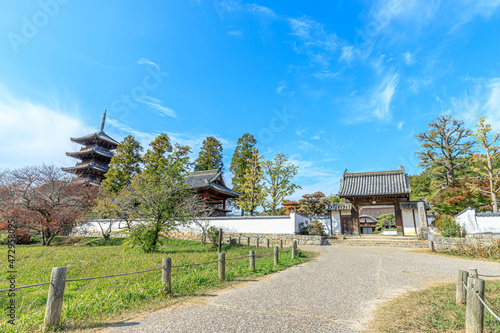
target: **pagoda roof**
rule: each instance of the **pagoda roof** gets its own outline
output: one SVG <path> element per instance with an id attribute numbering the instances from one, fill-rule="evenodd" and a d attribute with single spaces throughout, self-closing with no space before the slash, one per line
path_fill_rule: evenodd
<path id="1" fill-rule="evenodd" d="M 224 182 L 222 175 L 222 172 L 217 169 L 212 170 L 200 171 L 193 172 L 188 175 L 185 181 L 190 185 L 190 189 L 210 189 L 216 192 L 223 193 L 231 197 L 235 198 L 239 197 L 239 193 L 227 187 Z"/>
<path id="2" fill-rule="evenodd" d="M 400 169 L 396 170 L 375 172 L 357 173 L 350 173 L 344 172 L 340 182 L 340 188 L 338 196 L 342 198 L 357 197 L 367 197 L 382 196 L 389 197 L 408 196 L 411 192 L 409 178 L 402 166 Z"/>
<path id="3" fill-rule="evenodd" d="M 78 174 L 78 171 L 82 171 L 86 170 L 96 172 L 100 174 L 104 174 L 104 173 L 108 172 L 109 168 L 101 166 L 96 164 L 91 163 L 87 163 L 89 164 L 78 165 L 71 167 L 66 167 L 60 168 L 64 171 L 72 173 Z"/>
<path id="4" fill-rule="evenodd" d="M 92 148 L 79 151 L 75 152 L 67 152 L 66 155 L 71 157 L 78 158 L 79 158 L 94 154 L 99 155 L 105 157 L 112 158 L 113 154 L 110 152 L 105 151 L 96 147 L 92 147 Z"/>
<path id="5" fill-rule="evenodd" d="M 100 141 L 105 143 L 114 147 L 113 149 L 117 149 L 116 148 L 119 144 L 119 142 L 118 142 L 112 138 L 103 131 L 99 131 L 88 135 L 76 138 L 71 138 L 71 141 L 84 145 L 87 144 Z"/>

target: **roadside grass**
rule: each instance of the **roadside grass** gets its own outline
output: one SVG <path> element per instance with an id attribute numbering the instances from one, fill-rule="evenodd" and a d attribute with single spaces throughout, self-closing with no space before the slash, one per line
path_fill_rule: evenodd
<path id="1" fill-rule="evenodd" d="M 456 284 L 440 284 L 423 290 L 411 292 L 389 301 L 385 303 L 377 309 L 371 327 L 376 332 L 465 332 L 465 313 L 466 309 L 465 305 L 456 305 L 455 300 Z M 495 311 L 500 309 L 500 280 L 487 280 L 486 283 L 485 295 L 487 304 Z M 500 322 L 496 320 L 485 308 L 484 313 L 484 332 L 500 332 Z"/>
<path id="2" fill-rule="evenodd" d="M 464 253 L 451 250 L 436 250 L 433 252 L 429 249 L 416 249 L 409 252 L 411 252 L 428 255 L 441 256 L 458 258 L 476 260 L 483 261 L 496 262 L 500 262 L 500 257 L 496 256 L 489 256 L 487 255 L 482 257 L 470 254 L 466 254 Z"/>
<path id="3" fill-rule="evenodd" d="M 256 270 L 252 273 L 248 268 L 248 259 L 226 261 L 226 282 L 218 281 L 217 263 L 207 265 L 183 268 L 172 268 L 172 295 L 164 295 L 161 280 L 161 270 L 157 271 L 117 277 L 84 281 L 68 282 L 65 290 L 61 321 L 57 330 L 69 331 L 99 327 L 117 321 L 128 314 L 156 309 L 180 300 L 185 296 L 201 295 L 209 291 L 284 269 L 308 261 L 315 257 L 316 253 L 297 250 L 297 258 L 292 261 L 290 252 L 280 254 L 279 266 L 273 266 L 273 255 L 256 260 Z M 172 257 L 172 265 L 178 265 L 218 260 L 217 248 L 212 248 L 210 244 L 203 245 L 199 242 L 179 240 L 165 240 L 160 253 L 144 253 L 121 245 L 107 246 L 85 246 L 90 244 L 100 243 L 96 240 L 89 239 L 78 241 L 79 246 L 16 246 L 16 287 L 50 281 L 51 268 L 64 266 L 68 268 L 67 279 L 99 276 L 138 271 L 161 267 L 161 258 Z M 8 292 L 0 293 L 0 332 L 36 332 L 42 330 L 48 287 L 48 285 L 18 290 L 15 294 L 17 318 L 15 326 L 8 324 L 5 309 L 9 303 Z M 255 250 L 256 257 L 272 252 L 271 248 L 224 244 L 223 249 L 227 259 L 248 256 L 249 250 Z M 0 289 L 8 288 L 7 281 L 7 259 L 0 263 L 1 274 Z M 1 246 L 2 257 L 7 258 L 7 247 Z"/>

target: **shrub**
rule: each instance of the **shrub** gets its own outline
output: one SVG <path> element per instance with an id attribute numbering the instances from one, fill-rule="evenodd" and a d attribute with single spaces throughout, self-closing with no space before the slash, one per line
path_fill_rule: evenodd
<path id="1" fill-rule="evenodd" d="M 310 224 L 308 228 L 309 228 L 308 233 L 310 235 L 324 235 L 325 233 L 325 228 L 324 224 L 317 220 L 313 220 Z"/>
<path id="2" fill-rule="evenodd" d="M 207 236 L 210 241 L 212 245 L 212 247 L 217 247 L 218 245 L 219 231 L 220 230 L 212 226 L 207 229 Z"/>
<path id="3" fill-rule="evenodd" d="M 460 237 L 461 235 L 461 227 L 455 223 L 452 217 L 448 215 L 441 215 L 436 219 L 435 223 L 436 229 L 437 227 L 440 231 L 442 236 L 445 237 Z"/>
<path id="4" fill-rule="evenodd" d="M 457 244 L 456 248 L 449 252 L 456 255 L 478 258 L 476 257 L 483 258 L 500 259 L 500 239 L 494 244 L 486 246 L 482 246 L 481 244 L 473 244 L 461 243 Z"/>

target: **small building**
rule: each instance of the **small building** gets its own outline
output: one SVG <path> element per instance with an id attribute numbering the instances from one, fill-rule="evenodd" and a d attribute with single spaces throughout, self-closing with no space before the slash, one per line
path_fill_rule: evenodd
<path id="1" fill-rule="evenodd" d="M 363 234 L 373 234 L 376 228 L 378 221 L 375 217 L 366 214 L 362 214 L 359 218 L 360 218 L 360 232 Z"/>
<path id="2" fill-rule="evenodd" d="M 190 185 L 190 189 L 197 191 L 197 194 L 203 197 L 205 203 L 215 209 L 214 210 L 213 216 L 225 216 L 232 211 L 227 209 L 226 201 L 229 199 L 239 199 L 239 193 L 231 189 L 226 186 L 222 176 L 222 172 L 216 169 L 212 170 L 191 172 L 185 181 Z"/>
<path id="3" fill-rule="evenodd" d="M 63 167 L 62 170 L 76 175 L 81 181 L 91 185 L 100 186 L 105 174 L 109 169 L 109 164 L 113 156 L 113 151 L 118 147 L 119 143 L 104 132 L 104 127 L 106 115 L 106 111 L 105 111 L 101 125 L 100 131 L 84 136 L 76 138 L 72 138 L 70 140 L 83 146 L 80 151 L 72 152 L 67 152 L 66 155 L 74 158 L 80 160 L 74 167 Z"/>
<path id="4" fill-rule="evenodd" d="M 363 231 L 370 232 L 368 229 L 364 230 L 361 224 L 361 207 L 378 206 L 391 206 L 395 215 L 397 233 L 399 236 L 410 235 L 417 235 L 420 228 L 420 220 L 419 216 L 422 215 L 424 221 L 427 221 L 427 212 L 428 206 L 425 202 L 420 213 L 418 202 L 409 200 L 411 191 L 408 177 L 403 167 L 397 170 L 375 172 L 355 173 L 348 173 L 345 171 L 341 180 L 338 196 L 344 199 L 346 203 L 332 203 L 327 205 L 327 211 L 329 211 L 332 225 L 338 223 L 341 234 L 361 235 Z M 367 221 L 367 228 L 372 228 L 372 223 Z"/>

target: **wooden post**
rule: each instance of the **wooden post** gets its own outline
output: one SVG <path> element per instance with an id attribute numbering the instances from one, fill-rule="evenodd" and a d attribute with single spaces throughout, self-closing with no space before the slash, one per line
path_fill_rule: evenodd
<path id="1" fill-rule="evenodd" d="M 360 235 L 360 231 L 359 212 L 359 206 L 354 202 L 352 203 L 351 214 L 353 229 L 353 235 L 358 236 Z"/>
<path id="2" fill-rule="evenodd" d="M 270 246 L 270 242 L 269 238 L 266 238 L 267 242 L 267 248 L 271 247 Z"/>
<path id="3" fill-rule="evenodd" d="M 279 262 L 279 246 L 275 245 L 277 246 L 274 246 L 274 266 L 277 266 Z"/>
<path id="4" fill-rule="evenodd" d="M 239 235 L 238 240 L 238 244 L 241 244 L 241 235 Z"/>
<path id="5" fill-rule="evenodd" d="M 456 288 L 456 304 L 461 305 L 461 304 L 465 304 L 467 295 L 467 292 L 464 285 L 464 282 L 466 286 L 469 274 L 467 271 L 459 270 L 458 269 L 458 274 Z"/>
<path id="6" fill-rule="evenodd" d="M 281 238 L 280 243 L 280 249 L 283 249 L 283 241 Z"/>
<path id="7" fill-rule="evenodd" d="M 162 283 L 165 287 L 166 292 L 167 294 L 171 294 L 171 258 L 163 258 L 162 261 Z"/>
<path id="8" fill-rule="evenodd" d="M 259 237 L 257 237 L 256 240 L 256 247 L 259 248 Z"/>
<path id="9" fill-rule="evenodd" d="M 467 293 L 466 310 L 466 333 L 483 333 L 483 321 L 484 307 L 478 297 L 479 296 L 484 299 L 484 295 L 485 281 L 476 277 L 469 276 L 467 285 L 468 287 Z"/>
<path id="10" fill-rule="evenodd" d="M 67 271 L 67 267 L 54 267 L 52 270 L 51 275 L 48 296 L 46 306 L 46 310 L 44 320 L 44 325 L 45 329 L 55 326 L 59 323 L 60 319 L 63 301 L 64 297 L 64 293 Z"/>
<path id="11" fill-rule="evenodd" d="M 218 272 L 219 278 L 221 281 L 225 280 L 225 253 L 219 253 Z"/>
<path id="12" fill-rule="evenodd" d="M 250 237 L 247 237 L 247 246 L 250 246 Z"/>
<path id="13" fill-rule="evenodd" d="M 233 237 L 229 236 L 229 243 L 227 244 L 231 245 L 232 243 L 232 238 Z"/>
<path id="14" fill-rule="evenodd" d="M 291 258 L 294 259 L 296 258 L 296 252 L 297 244 L 296 240 L 293 240 L 292 247 L 292 251 Z"/>
<path id="15" fill-rule="evenodd" d="M 435 249 L 434 245 L 434 241 L 430 241 L 431 250 L 432 252 L 436 252 Z"/>
<path id="16" fill-rule="evenodd" d="M 394 209 L 396 223 L 397 235 L 400 236 L 404 236 L 404 227 L 403 222 L 402 213 L 399 200 L 395 198 Z"/>
<path id="17" fill-rule="evenodd" d="M 250 250 L 252 251 L 249 251 L 249 269 L 253 271 L 255 270 L 255 254 L 254 250 Z"/>
<path id="18" fill-rule="evenodd" d="M 221 253 L 221 247 L 223 238 L 222 237 L 222 230 L 223 229 L 219 228 L 218 247 L 218 253 Z"/>
<path id="19" fill-rule="evenodd" d="M 471 277 L 479 278 L 478 277 L 478 273 L 476 268 L 469 268 L 468 270 L 470 278 Z"/>

